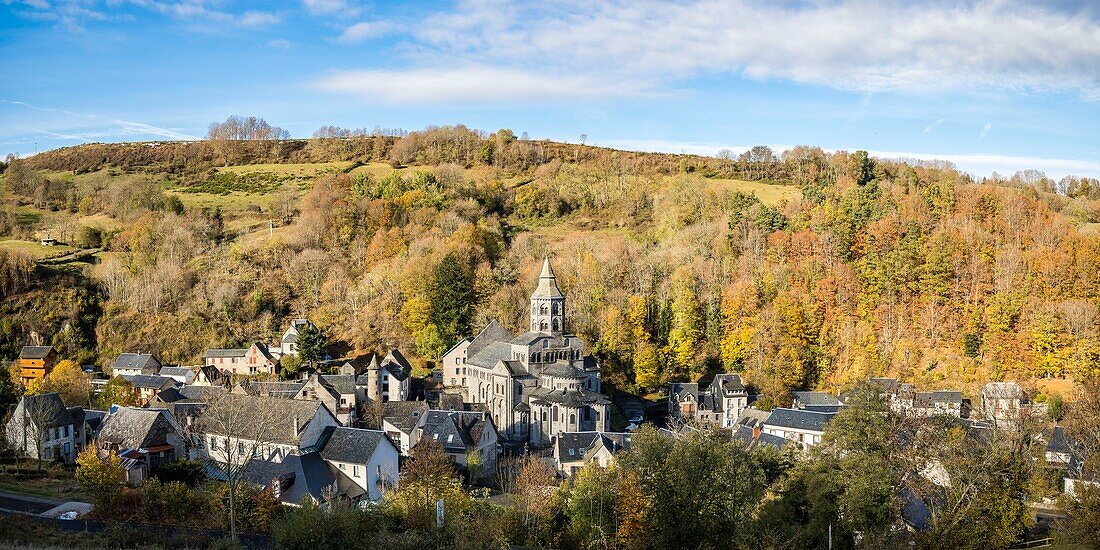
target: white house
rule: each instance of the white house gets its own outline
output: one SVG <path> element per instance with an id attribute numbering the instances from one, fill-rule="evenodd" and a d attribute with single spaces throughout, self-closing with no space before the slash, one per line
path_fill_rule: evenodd
<path id="1" fill-rule="evenodd" d="M 66 408 L 56 392 L 22 397 L 8 421 L 5 432 L 8 446 L 24 455 L 45 460 L 57 460 L 69 464 L 73 463 L 79 451 L 83 449 L 87 443 L 83 409 L 76 407 Z"/>
<path id="2" fill-rule="evenodd" d="M 424 425 L 427 418 L 428 404 L 423 401 L 394 401 L 383 403 L 382 428 L 389 438 L 395 442 L 402 454 L 407 454 L 417 443 L 421 434 L 421 429 Z"/>
<path id="3" fill-rule="evenodd" d="M 827 424 L 835 416 L 836 412 L 821 412 L 799 409 L 777 408 L 772 410 L 767 419 L 762 423 L 762 432 L 800 443 L 804 450 L 820 443 Z"/>
<path id="4" fill-rule="evenodd" d="M 191 384 L 195 381 L 196 375 L 196 370 L 190 367 L 176 366 L 178 367 L 162 367 L 158 374 L 161 376 L 170 378 L 181 384 Z"/>
<path id="5" fill-rule="evenodd" d="M 282 336 L 278 350 L 278 355 L 297 356 L 300 352 L 300 347 L 298 341 L 301 331 L 307 327 L 313 326 L 309 320 L 302 318 L 296 318 L 291 321 L 289 326 Z"/>
<path id="6" fill-rule="evenodd" d="M 259 459 L 277 463 L 289 456 L 300 454 L 302 450 L 315 447 L 320 440 L 325 428 L 339 426 L 335 416 L 319 401 L 264 397 L 227 393 L 219 396 L 213 406 L 223 406 L 235 411 L 262 410 L 263 412 L 254 416 L 241 414 L 233 422 L 206 420 L 202 415 L 198 419 L 193 430 L 197 432 L 196 450 L 201 457 L 224 463 L 231 457 L 235 463 L 242 454 L 255 455 Z"/>
<path id="7" fill-rule="evenodd" d="M 461 340 L 444 353 L 442 361 L 443 378 L 443 382 L 446 388 L 454 388 L 465 389 L 466 385 L 466 373 L 465 362 L 466 352 L 473 338 L 468 337 Z"/>
<path id="8" fill-rule="evenodd" d="M 125 376 L 148 375 L 157 375 L 162 366 L 158 359 L 151 354 L 139 353 L 122 353 L 112 364 L 112 376 L 119 375 Z"/>
<path id="9" fill-rule="evenodd" d="M 348 477 L 365 492 L 366 496 L 372 501 L 380 500 L 384 492 L 396 487 L 399 474 L 398 470 L 399 452 L 396 446 L 382 431 L 340 427 L 326 428 L 320 443 L 320 455 L 325 461 Z"/>

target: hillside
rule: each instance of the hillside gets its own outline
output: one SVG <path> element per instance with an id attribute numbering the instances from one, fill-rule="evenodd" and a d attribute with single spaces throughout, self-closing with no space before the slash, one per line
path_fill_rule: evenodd
<path id="1" fill-rule="evenodd" d="M 1039 188 L 975 182 L 947 165 L 912 166 L 808 147 L 735 159 L 630 152 L 518 138 L 503 130 L 490 136 L 451 126 L 402 136 L 276 141 L 95 144 L 52 151 L 6 167 L 0 215 L 0 248 L 14 265 L 29 252 L 41 261 L 25 282 L 16 268 L 5 270 L 0 349 L 6 356 L 35 334 L 60 346 L 64 354 L 106 365 L 121 350 L 156 350 L 168 362 L 197 363 L 204 349 L 272 338 L 289 316 L 309 316 L 337 340 L 358 351 L 396 345 L 429 366 L 451 344 L 496 317 L 510 330 L 519 330 L 542 257 L 550 255 L 568 298 L 573 330 L 585 338 L 613 385 L 645 392 L 666 383 L 726 371 L 740 372 L 769 398 L 781 402 L 790 388 L 843 389 L 868 376 L 890 374 L 927 388 L 960 387 L 971 393 L 983 381 L 1016 378 L 1048 392 L 1062 392 L 1076 375 L 1100 372 L 1100 238 L 1090 224 L 1100 222 L 1100 203 L 1086 194 L 1068 198 Z M 47 314 L 47 297 L 77 289 L 89 304 L 68 316 Z M 44 252 L 28 241 L 48 234 L 72 247 Z M 63 253 L 88 250 L 73 262 Z"/>

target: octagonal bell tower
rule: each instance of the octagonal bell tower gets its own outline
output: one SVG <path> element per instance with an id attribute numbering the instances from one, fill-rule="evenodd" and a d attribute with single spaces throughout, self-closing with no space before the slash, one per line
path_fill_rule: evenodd
<path id="1" fill-rule="evenodd" d="M 560 336 L 565 330 L 565 297 L 557 285 L 556 278 L 548 258 L 545 258 L 537 287 L 531 297 L 530 331 L 548 333 Z"/>

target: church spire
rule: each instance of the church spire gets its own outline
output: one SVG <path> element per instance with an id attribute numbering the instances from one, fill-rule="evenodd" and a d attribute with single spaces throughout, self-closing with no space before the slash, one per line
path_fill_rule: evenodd
<path id="1" fill-rule="evenodd" d="M 550 263 L 549 258 L 545 258 L 537 286 L 530 299 L 531 303 L 530 331 L 560 334 L 565 331 L 565 298 L 557 284 L 556 277 Z"/>

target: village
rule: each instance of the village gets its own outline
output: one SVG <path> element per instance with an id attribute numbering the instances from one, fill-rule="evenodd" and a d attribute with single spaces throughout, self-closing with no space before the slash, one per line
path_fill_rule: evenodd
<path id="1" fill-rule="evenodd" d="M 247 348 L 206 350 L 203 365 L 164 365 L 153 352 L 136 351 L 120 354 L 106 373 L 87 373 L 98 396 L 124 387 L 130 404 L 108 403 L 102 411 L 67 405 L 57 393 L 25 394 L 6 422 L 7 447 L 25 458 L 71 466 L 86 449 L 121 460 L 126 484 L 137 487 L 176 461 L 201 461 L 210 479 L 244 483 L 271 492 L 283 506 L 320 505 L 335 501 L 361 506 L 379 502 L 399 486 L 407 457 L 426 442 L 436 443 L 471 485 L 501 490 L 498 473 L 507 457 L 531 456 L 551 467 L 561 483 L 573 478 L 585 465 L 612 466 L 618 453 L 631 448 L 633 432 L 650 423 L 662 437 L 673 439 L 702 430 L 716 430 L 748 449 L 768 447 L 797 456 L 820 444 L 832 419 L 848 406 L 852 395 L 810 391 L 793 391 L 789 406 L 762 408 L 739 373 L 718 374 L 706 383 L 675 382 L 668 385 L 666 400 L 653 402 L 634 396 L 612 396 L 601 387 L 600 369 L 579 337 L 569 332 L 568 303 L 547 257 L 529 300 L 529 331 L 514 336 L 495 321 L 449 348 L 436 370 L 421 378 L 398 348 L 354 357 L 301 362 L 302 345 L 317 328 L 306 318 L 293 318 L 277 342 L 255 342 Z M 1034 402 L 1020 385 L 1010 381 L 985 383 L 977 400 L 967 398 L 960 390 L 915 388 L 894 378 L 870 378 L 864 385 L 887 403 L 891 411 L 909 418 L 945 418 L 971 434 L 1028 430 L 1044 449 L 1045 467 L 1057 477 L 1058 490 L 1071 497 L 1083 484 L 1097 486 L 1100 481 L 1088 475 L 1079 446 L 1051 419 L 1047 404 Z M 14 366 L 24 388 L 32 388 L 49 376 L 61 359 L 51 346 L 24 346 Z M 916 531 L 927 528 L 928 510 L 906 507 L 906 527 Z M 299 363 L 296 378 L 280 379 L 281 365 Z"/>

